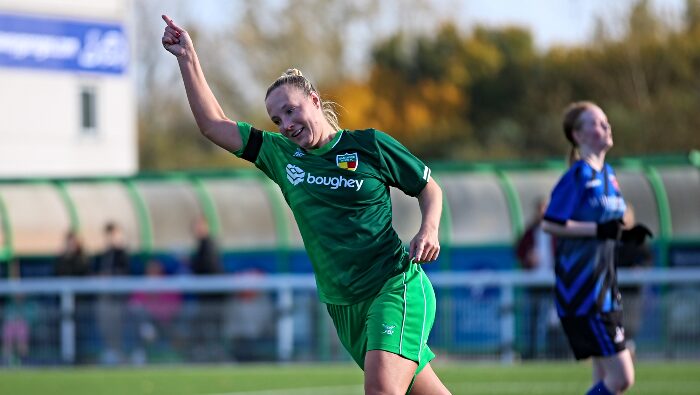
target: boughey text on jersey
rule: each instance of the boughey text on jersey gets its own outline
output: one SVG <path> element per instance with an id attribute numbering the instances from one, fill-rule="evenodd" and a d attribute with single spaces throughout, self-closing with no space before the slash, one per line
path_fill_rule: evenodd
<path id="1" fill-rule="evenodd" d="M 299 167 L 291 164 L 287 164 L 286 169 L 288 181 L 295 186 L 304 181 L 309 184 L 314 185 L 320 185 L 327 186 L 334 190 L 340 188 L 351 188 L 359 192 L 365 180 L 360 180 L 348 178 L 341 176 L 315 176 L 311 173 L 307 173 Z"/>

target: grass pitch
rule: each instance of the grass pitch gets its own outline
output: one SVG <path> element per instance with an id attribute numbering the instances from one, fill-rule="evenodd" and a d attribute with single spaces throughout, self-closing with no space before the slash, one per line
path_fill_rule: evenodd
<path id="1" fill-rule="evenodd" d="M 0 370 L 0 395 L 303 395 L 362 395 L 362 372 L 353 364 L 292 364 L 281 365 L 178 366 L 134 368 L 8 369 Z M 509 365 L 452 362 L 447 364 L 434 363 L 434 368 L 454 395 L 496 394 L 581 395 L 590 387 L 590 363 L 563 362 L 559 363 L 530 363 Z M 641 362 L 636 365 L 636 385 L 627 393 L 631 395 L 673 395 L 698 394 L 700 387 L 700 361 L 688 362 Z"/>

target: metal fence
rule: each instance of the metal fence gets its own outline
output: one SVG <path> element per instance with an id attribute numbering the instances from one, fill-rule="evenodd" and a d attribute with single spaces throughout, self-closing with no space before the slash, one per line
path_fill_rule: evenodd
<path id="1" fill-rule="evenodd" d="M 184 276 L 154 279 L 130 277 L 116 278 L 73 278 L 6 280 L 0 282 L 0 307 L 3 337 L 3 365 L 131 364 L 268 361 L 320 361 L 349 359 L 337 339 L 324 307 L 316 298 L 314 278 L 310 275 L 223 275 L 203 277 Z M 429 274 L 437 294 L 438 312 L 429 343 L 439 358 L 500 360 L 572 358 L 553 310 L 551 291 L 552 275 L 512 271 L 436 272 Z M 625 325 L 637 358 L 700 358 L 700 269 L 646 269 L 642 270 L 620 270 L 619 276 L 625 307 Z"/>

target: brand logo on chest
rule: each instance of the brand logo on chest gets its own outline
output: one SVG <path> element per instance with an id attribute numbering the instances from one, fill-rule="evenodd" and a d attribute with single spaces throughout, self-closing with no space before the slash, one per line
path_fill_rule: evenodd
<path id="1" fill-rule="evenodd" d="M 342 176 L 318 176 L 306 171 L 299 167 L 291 164 L 287 164 L 286 169 L 287 178 L 290 183 L 295 186 L 303 182 L 312 185 L 326 186 L 330 189 L 335 190 L 341 188 L 353 189 L 359 192 L 365 180 L 348 178 Z"/>

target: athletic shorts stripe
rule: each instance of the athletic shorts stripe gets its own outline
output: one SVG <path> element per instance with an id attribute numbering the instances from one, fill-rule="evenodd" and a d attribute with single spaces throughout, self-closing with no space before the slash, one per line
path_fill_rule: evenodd
<path id="1" fill-rule="evenodd" d="M 338 305 L 328 304 L 327 308 L 332 318 L 342 344 L 350 353 L 357 364 L 363 368 L 366 353 L 371 350 L 380 350 L 393 353 L 418 363 L 416 374 L 434 358 L 434 354 L 426 343 L 435 318 L 435 294 L 428 278 L 418 264 L 411 264 L 405 273 L 401 273 L 389 279 L 379 293 L 374 297 L 353 305 Z"/>
<path id="2" fill-rule="evenodd" d="M 421 289 L 423 297 L 423 303 L 424 307 L 423 312 L 423 319 L 421 331 L 420 343 L 418 357 L 418 362 L 420 366 L 420 364 L 423 346 L 425 343 L 425 337 L 424 339 L 425 331 L 425 327 L 427 312 L 427 301 L 425 292 L 425 288 L 423 278 L 426 275 L 421 271 L 420 275 Z"/>
<path id="3" fill-rule="evenodd" d="M 592 317 L 589 322 L 601 349 L 604 354 L 610 354 L 613 352 L 613 348 L 611 344 L 605 328 L 602 322 L 594 317 Z"/>
<path id="4" fill-rule="evenodd" d="M 406 319 L 407 307 L 407 292 L 406 273 L 403 273 L 403 316 L 402 321 L 401 334 L 399 346 L 399 354 L 403 353 L 403 340 L 404 336 Z"/>

